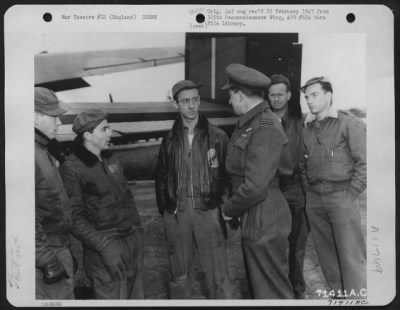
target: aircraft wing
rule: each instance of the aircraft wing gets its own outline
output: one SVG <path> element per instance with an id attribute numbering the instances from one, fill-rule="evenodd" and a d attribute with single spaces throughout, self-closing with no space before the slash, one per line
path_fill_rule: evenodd
<path id="1" fill-rule="evenodd" d="M 59 91 L 89 86 L 87 82 L 82 79 L 83 77 L 118 72 L 182 62 L 184 61 L 184 47 L 163 47 L 161 48 L 143 48 L 125 49 L 94 51 L 59 53 L 49 53 L 45 52 L 35 55 L 35 86 L 41 86 L 49 88 L 55 91 Z"/>
<path id="2" fill-rule="evenodd" d="M 170 130 L 175 119 L 178 115 L 177 109 L 173 106 L 171 102 L 147 102 L 121 103 L 116 102 L 112 103 L 62 103 L 62 107 L 69 111 L 60 117 L 62 124 L 59 129 L 57 140 L 64 142 L 72 141 L 76 135 L 72 131 L 72 126 L 75 116 L 81 112 L 93 108 L 101 109 L 109 114 L 108 119 L 111 128 L 114 132 L 113 140 L 121 143 L 134 142 L 140 140 L 156 139 L 164 136 L 166 132 Z M 234 115 L 230 106 L 203 100 L 199 109 L 206 115 L 210 122 L 229 131 L 235 126 L 238 118 Z"/>

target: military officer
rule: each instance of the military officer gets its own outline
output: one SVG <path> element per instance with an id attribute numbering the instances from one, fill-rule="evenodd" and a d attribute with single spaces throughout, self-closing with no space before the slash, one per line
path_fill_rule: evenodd
<path id="1" fill-rule="evenodd" d="M 279 188 L 277 174 L 283 149 L 288 140 L 278 119 L 271 110 L 264 98 L 264 92 L 270 84 L 270 79 L 259 71 L 240 64 L 231 64 L 225 69 L 230 80 L 221 88 L 229 91 L 230 101 L 234 111 L 240 118 L 228 144 L 226 163 L 226 169 L 231 178 L 232 184 L 232 195 L 221 208 L 226 219 L 230 217 L 240 217 L 243 254 L 252 297 L 259 299 L 274 299 L 293 298 L 294 294 L 288 275 L 289 271 L 288 256 L 289 246 L 288 237 L 291 230 L 291 214 L 287 203 Z"/>
<path id="2" fill-rule="evenodd" d="M 307 212 L 311 227 L 311 233 L 316 249 L 321 267 L 328 284 L 336 296 L 340 297 L 351 294 L 353 289 L 355 294 L 363 294 L 366 284 L 366 272 L 365 268 L 366 254 L 365 242 L 361 227 L 361 220 L 359 206 L 354 203 L 357 198 L 366 188 L 366 132 L 365 125 L 358 119 L 346 112 L 339 111 L 332 105 L 333 91 L 331 82 L 325 77 L 311 78 L 302 88 L 311 113 L 305 118 L 304 137 L 306 164 L 306 185 L 308 189 L 306 197 Z"/>

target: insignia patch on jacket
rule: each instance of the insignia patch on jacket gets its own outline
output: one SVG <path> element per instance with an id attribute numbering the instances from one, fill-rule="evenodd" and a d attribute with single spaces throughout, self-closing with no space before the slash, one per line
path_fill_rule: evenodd
<path id="1" fill-rule="evenodd" d="M 247 128 L 245 132 L 245 133 L 242 134 L 242 137 L 247 138 L 248 133 L 252 130 L 251 126 L 250 128 Z"/>
<path id="2" fill-rule="evenodd" d="M 107 166 L 109 167 L 108 168 L 112 174 L 118 174 L 118 165 L 116 164 L 111 164 Z"/>
<path id="3" fill-rule="evenodd" d="M 216 154 L 216 150 L 214 148 L 210 148 L 207 153 L 208 163 L 209 167 L 214 168 L 218 168 L 219 166 L 218 158 L 217 158 Z"/>

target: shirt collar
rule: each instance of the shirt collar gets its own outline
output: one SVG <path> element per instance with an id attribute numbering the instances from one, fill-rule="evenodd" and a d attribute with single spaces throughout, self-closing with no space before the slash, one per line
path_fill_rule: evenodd
<path id="1" fill-rule="evenodd" d="M 329 111 L 328 109 L 326 116 L 323 118 L 333 118 L 337 119 L 338 117 L 338 112 L 336 108 L 332 106 L 330 106 Z M 306 116 L 304 123 L 305 126 L 309 126 L 308 125 L 316 120 L 317 120 L 317 116 L 311 113 L 308 113 Z"/>
<path id="2" fill-rule="evenodd" d="M 239 120 L 238 125 L 239 128 L 243 126 L 246 123 L 253 118 L 267 107 L 268 107 L 265 101 L 263 101 L 255 106 L 247 112 L 241 116 L 240 116 Z"/>

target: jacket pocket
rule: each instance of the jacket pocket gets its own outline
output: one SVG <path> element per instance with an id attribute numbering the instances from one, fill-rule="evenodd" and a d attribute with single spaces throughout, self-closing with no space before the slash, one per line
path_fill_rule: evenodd
<path id="1" fill-rule="evenodd" d="M 114 223 L 118 221 L 118 216 L 119 212 L 118 207 L 118 199 L 114 193 L 110 193 L 102 197 L 97 197 L 93 196 L 88 198 L 87 201 L 88 208 L 90 220 L 96 228 L 100 228 L 106 225 Z"/>
<path id="2" fill-rule="evenodd" d="M 331 150 L 330 159 L 334 162 L 341 162 L 347 158 L 347 152 L 343 145 L 337 145 L 336 147 Z"/>
<path id="3" fill-rule="evenodd" d="M 234 161 L 231 166 L 238 168 L 234 170 L 243 171 L 244 171 L 245 167 L 246 157 L 246 153 L 248 145 L 248 139 L 246 138 L 240 137 L 234 142 L 233 147 L 233 156 Z"/>

